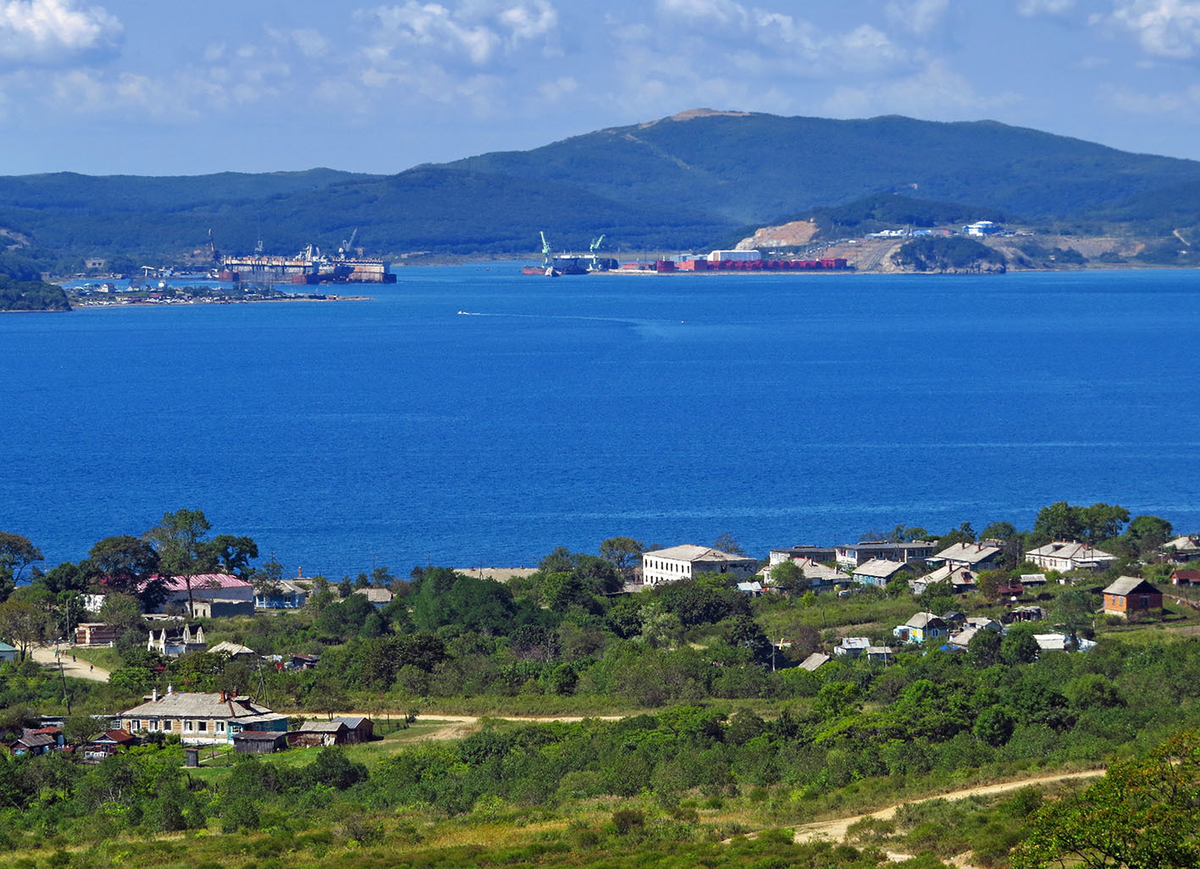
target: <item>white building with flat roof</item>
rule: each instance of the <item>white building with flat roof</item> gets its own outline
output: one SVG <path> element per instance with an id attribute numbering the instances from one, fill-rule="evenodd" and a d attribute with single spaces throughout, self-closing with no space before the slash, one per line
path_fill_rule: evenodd
<path id="1" fill-rule="evenodd" d="M 691 579 L 702 573 L 728 574 L 739 581 L 749 581 L 753 579 L 758 568 L 758 561 L 753 558 L 731 554 L 709 547 L 686 544 L 645 553 L 642 557 L 643 583 L 648 586 Z"/>

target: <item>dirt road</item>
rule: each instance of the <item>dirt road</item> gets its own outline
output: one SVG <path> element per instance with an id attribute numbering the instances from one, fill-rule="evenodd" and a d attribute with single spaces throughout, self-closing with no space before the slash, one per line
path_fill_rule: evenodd
<path id="1" fill-rule="evenodd" d="M 991 785 L 981 786 L 904 801 L 911 804 L 926 799 L 940 798 L 951 801 L 977 796 L 989 796 L 1017 790 L 1024 787 L 1101 777 L 1106 770 L 1099 769 L 1081 772 L 1041 776 Z M 795 841 L 804 842 L 824 837 L 839 841 L 844 839 L 848 828 L 864 818 L 893 819 L 902 802 L 874 812 L 798 826 L 795 831 Z"/>
<path id="2" fill-rule="evenodd" d="M 109 681 L 110 675 L 108 671 L 91 665 L 82 659 L 72 660 L 70 649 L 66 647 L 62 648 L 60 657 L 56 657 L 54 646 L 37 646 L 31 648 L 30 653 L 34 660 L 39 663 L 51 666 L 57 670 L 61 661 L 63 674 L 68 677 L 87 679 L 94 681 L 105 682 Z"/>

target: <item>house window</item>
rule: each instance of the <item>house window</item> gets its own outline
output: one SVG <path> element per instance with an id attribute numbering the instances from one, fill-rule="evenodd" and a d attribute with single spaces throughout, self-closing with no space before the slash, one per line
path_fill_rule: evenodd
<path id="1" fill-rule="evenodd" d="M 217 721 L 219 722 L 215 722 L 215 728 L 217 732 L 224 733 L 226 730 L 226 723 L 222 721 Z"/>
<path id="2" fill-rule="evenodd" d="M 202 720 L 197 722 L 197 730 L 200 732 L 207 732 L 207 722 Z"/>
<path id="3" fill-rule="evenodd" d="M 1150 604 L 1149 595 L 1142 595 L 1140 599 L 1142 608 L 1149 608 Z"/>
<path id="4" fill-rule="evenodd" d="M 168 732 L 172 730 L 172 720 L 164 720 L 161 725 L 163 732 Z"/>
<path id="5" fill-rule="evenodd" d="M 183 726 L 185 731 L 194 731 L 193 722 L 189 720 L 185 720 Z"/>

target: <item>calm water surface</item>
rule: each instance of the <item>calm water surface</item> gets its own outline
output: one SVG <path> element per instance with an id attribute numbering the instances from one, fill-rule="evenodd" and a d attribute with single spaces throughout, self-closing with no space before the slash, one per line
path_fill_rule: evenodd
<path id="1" fill-rule="evenodd" d="M 1114 502 L 1169 518 L 1180 531 L 1200 531 L 1200 354 L 1200 274 L 1176 271 L 951 277 L 744 275 L 525 279 L 508 265 L 402 270 L 397 285 L 368 288 L 369 302 L 143 308 L 0 317 L 0 529 L 23 533 L 44 549 L 47 564 L 81 558 L 100 537 L 147 530 L 166 510 L 199 506 L 218 531 L 251 535 L 292 573 L 354 574 L 379 563 L 405 574 L 414 564 L 529 565 L 557 545 L 593 552 L 604 537 L 621 534 L 664 545 L 710 541 L 727 530 L 760 557 L 773 545 L 843 542 L 901 522 L 937 529 L 1003 519 L 1028 528 L 1039 506 L 1057 500 Z"/>

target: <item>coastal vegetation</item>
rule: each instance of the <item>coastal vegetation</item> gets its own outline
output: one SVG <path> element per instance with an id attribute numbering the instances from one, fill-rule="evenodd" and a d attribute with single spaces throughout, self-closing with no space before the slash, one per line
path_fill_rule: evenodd
<path id="1" fill-rule="evenodd" d="M 85 561 L 42 571 L 37 545 L 15 533 L 0 534 L 0 635 L 26 645 L 68 633 L 81 616 L 82 592 L 106 592 L 100 619 L 121 629 L 113 649 L 70 651 L 112 672 L 108 682 L 85 683 L 21 658 L 0 668 L 0 727 L 10 740 L 42 715 L 59 713 L 67 740 L 87 740 L 109 716 L 156 690 L 245 692 L 299 720 L 358 710 L 375 718 L 380 741 L 342 748 L 296 750 L 257 759 L 206 748 L 200 768 L 184 770 L 178 736 L 150 733 L 142 746 L 89 765 L 76 752 L 0 759 L 0 865 L 480 865 L 723 865 L 880 866 L 889 852 L 911 854 L 910 867 L 937 866 L 970 849 L 974 866 L 1038 868 L 1067 856 L 1107 865 L 1194 865 L 1200 740 L 1200 613 L 1182 588 L 1161 616 L 1144 621 L 1097 616 L 1098 590 L 1123 572 L 1161 581 L 1169 567 L 1156 559 L 1175 529 L 1157 516 L 1132 516 L 1118 505 L 1056 503 L 1041 509 L 1028 532 L 995 522 L 978 535 L 968 523 L 939 534 L 903 525 L 877 538 L 935 540 L 938 548 L 986 539 L 1000 543 L 999 563 L 966 595 L 936 582 L 915 596 L 903 580 L 843 596 L 815 590 L 801 571 L 780 571 L 780 593 L 750 598 L 721 574 L 704 574 L 630 595 L 620 593 L 643 546 L 633 538 L 611 537 L 593 555 L 556 548 L 533 573 L 503 583 L 445 568 L 417 568 L 403 581 L 382 567 L 352 579 L 313 578 L 307 606 L 293 611 L 202 620 L 209 640 L 247 644 L 260 656 L 319 655 L 314 669 L 287 669 L 207 651 L 168 658 L 146 650 L 142 609 L 158 606 L 161 573 L 197 578 L 212 570 L 236 574 L 270 595 L 282 582 L 279 565 L 246 537 L 216 533 L 199 509 L 172 511 L 145 533 L 99 540 Z M 1048 613 L 1046 627 L 1097 642 L 1090 652 L 1044 651 L 1034 639 L 1035 623 L 979 633 L 964 650 L 896 644 L 890 629 L 918 609 L 1002 618 L 1011 605 L 997 590 L 1036 569 L 1023 561 L 1027 548 L 1068 535 L 1102 547 L 1118 559 L 1104 575 L 1047 573 L 1048 585 L 1027 597 Z M 1109 775 L 1087 789 L 1028 789 L 949 802 L 929 798 L 977 785 L 1108 766 Z M 890 661 L 835 656 L 813 670 L 797 663 L 851 635 L 898 646 Z M 868 818 L 850 826 L 847 844 L 792 838 L 805 824 L 899 805 L 894 818 Z M 572 715 L 561 721 L 437 720 L 453 713 Z M 1109 818 L 1121 841 L 1100 837 L 1096 818 Z M 378 606 L 359 590 L 390 590 L 391 602 Z"/>

